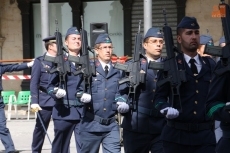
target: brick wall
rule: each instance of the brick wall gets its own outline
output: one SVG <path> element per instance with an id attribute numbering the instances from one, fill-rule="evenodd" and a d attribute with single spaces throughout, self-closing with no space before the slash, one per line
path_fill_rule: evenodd
<path id="1" fill-rule="evenodd" d="M 200 26 L 200 34 L 207 34 L 206 29 L 210 30 L 209 31 L 209 33 L 213 38 L 216 46 L 217 44 L 218 46 L 219 39 L 223 34 L 222 26 L 220 18 L 213 18 L 211 15 L 213 8 L 213 6 L 218 5 L 220 1 L 221 0 L 187 0 L 186 7 L 186 15 L 188 16 L 192 16 L 196 17 Z M 224 1 L 227 2 L 226 0 Z"/>
<path id="2" fill-rule="evenodd" d="M 7 60 L 18 59 L 22 59 L 22 34 L 21 17 L 21 13 L 17 5 L 17 1 L 16 1 L 12 4 L 11 5 L 9 0 L 0 0 L 0 18 L 1 20 L 0 25 L 1 23 L 0 35 L 5 38 L 5 40 L 2 47 L 2 59 Z M 3 81 L 3 89 L 6 90 L 13 90 L 17 91 L 21 90 L 20 83 L 21 85 L 21 83 L 20 79 L 19 81 L 11 80 L 13 81 Z M 15 72 L 11 74 L 22 74 L 22 70 L 21 72 Z"/>

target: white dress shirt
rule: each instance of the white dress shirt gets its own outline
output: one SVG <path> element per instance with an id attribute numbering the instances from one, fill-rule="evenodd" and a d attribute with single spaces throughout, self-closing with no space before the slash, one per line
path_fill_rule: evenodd
<path id="1" fill-rule="evenodd" d="M 105 67 L 107 64 L 108 67 L 108 72 L 110 69 L 110 63 L 112 62 L 110 62 L 106 64 L 106 63 L 100 60 L 99 61 L 101 64 L 104 71 L 105 71 Z"/>
<path id="2" fill-rule="evenodd" d="M 202 67 L 202 64 L 199 59 L 199 55 L 197 54 L 193 59 L 195 60 L 195 64 L 197 68 L 198 73 L 199 73 Z M 191 65 L 189 61 L 190 61 L 191 57 L 185 54 L 184 55 L 185 61 L 186 61 L 189 67 L 191 67 Z"/>

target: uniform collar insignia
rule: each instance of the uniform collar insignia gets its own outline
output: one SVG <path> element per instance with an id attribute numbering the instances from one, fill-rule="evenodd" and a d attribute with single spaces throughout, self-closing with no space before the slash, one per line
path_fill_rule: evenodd
<path id="1" fill-rule="evenodd" d="M 100 66 L 100 62 L 98 60 L 96 63 L 96 66 Z"/>
<path id="2" fill-rule="evenodd" d="M 143 59 L 141 61 L 143 64 L 147 62 L 145 61 L 147 60 Z"/>
<path id="3" fill-rule="evenodd" d="M 182 64 L 182 60 L 180 59 L 178 59 L 178 63 L 181 64 Z"/>

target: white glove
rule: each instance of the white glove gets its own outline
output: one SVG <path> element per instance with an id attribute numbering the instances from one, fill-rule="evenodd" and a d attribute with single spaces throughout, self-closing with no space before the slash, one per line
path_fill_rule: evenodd
<path id="1" fill-rule="evenodd" d="M 38 105 L 40 104 L 31 104 L 31 110 L 34 112 L 39 112 L 37 111 L 42 110 L 42 108 Z"/>
<path id="2" fill-rule="evenodd" d="M 118 112 L 121 113 L 127 113 L 129 110 L 129 105 L 127 103 L 123 102 L 117 102 L 118 107 L 117 108 Z"/>
<path id="3" fill-rule="evenodd" d="M 80 102 L 87 103 L 91 102 L 91 95 L 86 93 L 83 93 L 83 94 L 80 100 L 82 101 Z"/>
<path id="4" fill-rule="evenodd" d="M 173 119 L 179 116 L 179 111 L 178 110 L 171 107 L 167 107 L 159 111 L 161 112 L 161 113 L 165 115 L 165 113 L 167 113 L 166 116 L 166 118 L 171 119 Z"/>
<path id="5" fill-rule="evenodd" d="M 61 89 L 59 88 L 56 93 L 55 95 L 57 98 L 61 98 L 65 96 L 66 95 L 66 91 L 63 89 Z"/>
<path id="6" fill-rule="evenodd" d="M 27 63 L 28 68 L 29 67 L 32 67 L 34 63 L 34 60 L 32 60 L 32 61 Z"/>

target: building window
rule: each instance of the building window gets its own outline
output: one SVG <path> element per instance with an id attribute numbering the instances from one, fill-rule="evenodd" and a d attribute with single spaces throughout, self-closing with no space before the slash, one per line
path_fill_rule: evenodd
<path id="1" fill-rule="evenodd" d="M 124 55 L 124 44 L 123 19 L 123 12 L 122 8 L 123 8 L 120 2 L 121 1 L 115 0 L 117 1 L 98 1 L 94 2 L 90 1 L 86 2 L 83 2 L 84 27 L 85 29 L 88 33 L 88 41 L 90 45 L 89 33 L 90 31 L 90 23 L 107 23 L 108 25 L 108 31 L 109 35 L 112 40 L 114 47 L 114 53 L 120 56 Z"/>

